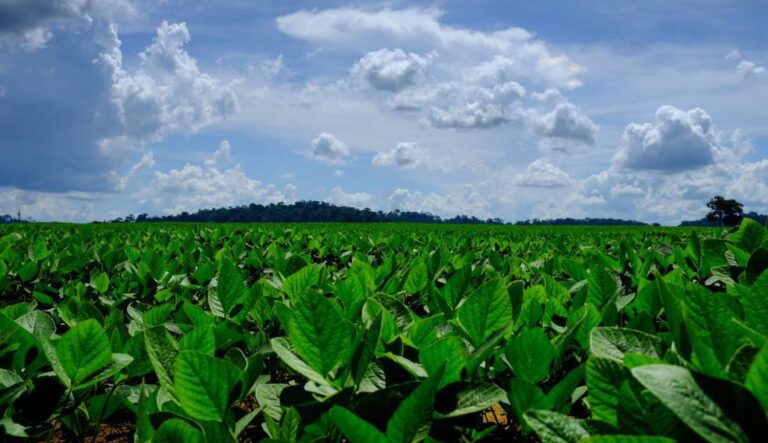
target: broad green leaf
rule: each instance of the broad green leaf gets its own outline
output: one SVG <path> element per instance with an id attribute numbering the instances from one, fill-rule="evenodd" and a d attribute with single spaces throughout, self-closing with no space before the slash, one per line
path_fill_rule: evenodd
<path id="1" fill-rule="evenodd" d="M 482 345 L 484 341 L 496 332 L 505 328 L 512 323 L 512 308 L 506 288 L 500 280 L 493 279 L 482 286 L 470 295 L 461 305 L 458 309 L 457 316 L 460 324 L 467 334 L 475 347 Z"/>
<path id="2" fill-rule="evenodd" d="M 573 418 L 566 415 L 554 412 L 542 410 L 534 410 L 526 413 L 525 416 L 526 423 L 534 430 L 542 442 L 553 443 L 576 443 L 590 436 L 582 421 Z"/>
<path id="3" fill-rule="evenodd" d="M 205 440 L 203 433 L 195 427 L 182 419 L 174 418 L 164 422 L 154 434 L 152 441 L 154 443 L 203 443 Z"/>
<path id="4" fill-rule="evenodd" d="M 110 284 L 110 280 L 107 274 L 103 272 L 96 275 L 92 275 L 91 278 L 90 285 L 100 294 L 104 294 L 107 290 Z"/>
<path id="5" fill-rule="evenodd" d="M 365 332 L 362 340 L 353 358 L 352 375 L 356 386 L 359 386 L 369 368 L 371 362 L 375 356 L 375 351 L 380 339 L 382 324 L 382 316 L 380 312 L 376 317 L 371 325 Z"/>
<path id="6" fill-rule="evenodd" d="M 468 355 L 468 351 L 465 344 L 457 337 L 451 335 L 432 344 L 419 352 L 419 360 L 429 375 L 437 372 L 441 367 L 445 366 L 443 378 L 441 382 L 443 385 L 461 380 L 461 372 L 466 362 Z"/>
<path id="7" fill-rule="evenodd" d="M 77 385 L 88 377 L 109 364 L 112 358 L 111 345 L 108 337 L 97 321 L 92 319 L 88 319 L 79 323 L 60 339 L 52 342 L 57 358 L 73 386 Z"/>
<path id="8" fill-rule="evenodd" d="M 224 259 L 221 264 L 217 277 L 216 290 L 216 295 L 221 305 L 225 316 L 230 315 L 233 309 L 236 305 L 241 304 L 244 297 L 247 291 L 242 277 L 236 264 L 228 259 Z"/>
<path id="9" fill-rule="evenodd" d="M 315 370 L 322 375 L 326 376 L 339 365 L 344 363 L 351 357 L 354 334 L 354 330 L 347 320 L 342 316 L 332 302 L 324 296 L 309 290 L 299 297 L 293 310 L 287 330 L 289 339 L 297 354 Z"/>
<path id="10" fill-rule="evenodd" d="M 506 351 L 506 355 L 512 369 L 517 377 L 535 384 L 543 380 L 549 376 L 550 366 L 555 355 L 555 349 L 543 329 L 539 328 L 533 329 L 526 329 L 515 336 L 507 343 Z"/>
<path id="11" fill-rule="evenodd" d="M 284 363 L 308 379 L 321 384 L 327 383 L 323 375 L 318 372 L 311 367 L 304 361 L 296 355 L 294 350 L 290 345 L 286 339 L 282 337 L 271 339 L 270 343 L 273 350 Z"/>
<path id="12" fill-rule="evenodd" d="M 654 436 L 623 435 L 622 435 L 604 435 L 600 436 L 589 437 L 581 442 L 585 443 L 673 443 L 676 441 L 668 437 Z"/>
<path id="13" fill-rule="evenodd" d="M 423 290 L 427 286 L 428 280 L 428 273 L 427 268 L 423 260 L 419 259 L 413 262 L 406 279 L 404 286 L 405 291 L 410 294 L 416 294 Z"/>
<path id="14" fill-rule="evenodd" d="M 728 237 L 728 240 L 736 244 L 740 248 L 748 252 L 751 252 L 760 247 L 765 238 L 765 229 L 756 221 L 750 218 L 744 218 L 737 231 Z"/>
<path id="15" fill-rule="evenodd" d="M 750 327 L 764 336 L 768 336 L 768 271 L 764 271 L 757 279 L 750 288 L 743 292 L 741 300 L 744 307 L 745 323 Z"/>
<path id="16" fill-rule="evenodd" d="M 241 384 L 241 373 L 237 367 L 226 361 L 194 351 L 181 351 L 176 359 L 174 374 L 175 384 L 175 392 L 184 411 L 192 417 L 201 420 L 223 421 L 226 417 L 228 412 L 233 393 Z"/>
<path id="17" fill-rule="evenodd" d="M 320 277 L 320 267 L 316 264 L 309 264 L 285 279 L 283 283 L 283 289 L 290 299 L 294 300 L 301 296 L 307 289 L 315 285 L 317 285 Z"/>
<path id="18" fill-rule="evenodd" d="M 173 380 L 175 361 L 178 354 L 178 345 L 163 326 L 158 326 L 144 330 L 144 341 L 148 357 L 162 386 L 172 394 L 174 391 L 174 380 Z"/>
<path id="19" fill-rule="evenodd" d="M 350 411 L 340 406 L 334 406 L 330 411 L 330 416 L 334 423 L 351 443 L 387 443 L 387 438 L 379 429 L 362 419 Z"/>
<path id="20" fill-rule="evenodd" d="M 768 348 L 763 348 L 757 355 L 751 365 L 747 374 L 745 385 L 755 395 L 760 402 L 764 410 L 768 412 Z"/>
<path id="21" fill-rule="evenodd" d="M 659 338 L 643 332 L 627 328 L 609 327 L 599 327 L 592 330 L 590 338 L 590 353 L 592 356 L 609 359 L 619 363 L 623 362 L 625 354 L 640 354 L 648 357 L 660 359 L 659 348 L 661 341 Z"/>
<path id="22" fill-rule="evenodd" d="M 444 369 L 440 369 L 425 380 L 400 404 L 387 424 L 386 436 L 389 441 L 407 443 L 423 440 L 428 434 L 430 428 L 434 404 L 434 400 Z"/>
<path id="23" fill-rule="evenodd" d="M 506 392 L 493 383 L 471 382 L 456 382 L 443 387 L 437 394 L 435 400 L 435 412 L 439 414 L 438 418 L 446 418 L 455 417 L 480 412 L 502 401 L 506 402 L 507 398 Z"/>
<path id="24" fill-rule="evenodd" d="M 727 416 L 725 412 L 699 387 L 691 373 L 686 369 L 678 366 L 666 365 L 649 365 L 631 369 L 633 376 L 696 433 L 707 441 L 713 442 L 717 441 L 748 442 L 749 440 L 739 425 Z"/>
<path id="25" fill-rule="evenodd" d="M 591 356 L 587 362 L 586 369 L 587 391 L 592 418 L 603 421 L 617 427 L 617 410 L 620 393 L 620 388 L 625 379 L 624 374 L 624 370 L 621 364 L 610 358 L 602 358 Z"/>
<path id="26" fill-rule="evenodd" d="M 216 344 L 212 328 L 208 327 L 197 327 L 183 336 L 179 343 L 179 348 L 181 351 L 188 350 L 197 351 L 209 355 L 213 355 L 216 349 Z"/>

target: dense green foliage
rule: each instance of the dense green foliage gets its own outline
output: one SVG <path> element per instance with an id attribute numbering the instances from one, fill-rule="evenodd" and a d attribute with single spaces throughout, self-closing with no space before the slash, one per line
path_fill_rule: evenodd
<path id="1" fill-rule="evenodd" d="M 383 442 L 488 440 L 566 442 L 760 441 L 768 426 L 768 230 L 747 219 L 735 230 L 632 227 L 612 228 L 409 225 L 172 225 L 7 225 L 0 228 L 0 429 L 10 438 L 86 439 L 109 426 L 126 427 L 137 442 L 261 440 Z"/>

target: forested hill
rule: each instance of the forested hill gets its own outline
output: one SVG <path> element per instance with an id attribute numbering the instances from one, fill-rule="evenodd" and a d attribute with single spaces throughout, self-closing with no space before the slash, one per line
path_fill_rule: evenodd
<path id="1" fill-rule="evenodd" d="M 152 216 L 141 214 L 135 217 L 129 216 L 124 219 L 111 220 L 111 222 L 364 222 L 407 222 L 430 223 L 487 224 L 504 224 L 503 220 L 497 218 L 489 219 L 481 219 L 476 217 L 461 215 L 444 219 L 439 216 L 429 213 L 396 210 L 388 212 L 334 205 L 326 202 L 312 201 L 301 201 L 290 204 L 276 203 L 265 205 L 254 203 L 242 206 L 210 209 L 203 209 L 193 213 L 185 212 L 176 215 Z"/>
<path id="2" fill-rule="evenodd" d="M 459 215 L 449 218 L 443 218 L 435 214 L 410 211 L 375 211 L 367 208 L 360 209 L 316 201 L 300 201 L 292 204 L 276 203 L 266 205 L 256 204 L 225 208 L 205 209 L 193 213 L 185 212 L 176 215 L 154 216 L 143 214 L 110 220 L 114 223 L 153 222 L 357 222 L 361 223 L 378 222 L 404 222 L 460 224 L 505 224 L 501 218 L 482 219 L 473 216 Z M 542 220 L 538 219 L 518 221 L 516 225 L 581 225 L 604 226 L 618 225 L 629 226 L 641 226 L 646 224 L 638 221 L 600 218 L 588 218 L 582 219 L 563 218 Z"/>

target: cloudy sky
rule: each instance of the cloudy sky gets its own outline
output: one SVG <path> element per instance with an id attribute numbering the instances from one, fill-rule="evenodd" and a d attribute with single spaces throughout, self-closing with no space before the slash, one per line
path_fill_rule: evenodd
<path id="1" fill-rule="evenodd" d="M 765 0 L 589 1 L 388 1 L 384 2 L 212 0 L 0 0 L 0 211 L 41 220 L 87 221 L 141 213 L 160 214 L 242 204 L 315 199 L 359 207 L 426 211 L 449 217 L 458 213 L 511 220 L 568 216 L 616 217 L 671 223 L 704 215 L 706 200 L 717 193 L 744 201 L 747 210 L 768 211 L 768 5 Z"/>

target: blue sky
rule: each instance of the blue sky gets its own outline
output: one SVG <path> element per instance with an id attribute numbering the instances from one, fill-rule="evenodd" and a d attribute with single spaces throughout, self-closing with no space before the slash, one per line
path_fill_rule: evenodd
<path id="1" fill-rule="evenodd" d="M 668 223 L 704 215 L 706 200 L 717 193 L 742 200 L 748 210 L 768 211 L 768 30 L 768 4 L 764 1 L 613 2 L 607 1 L 268 2 L 240 0 L 0 0 L 0 214 L 18 212 L 38 220 L 87 221 L 141 213 L 160 214 L 242 204 L 313 199 L 360 207 L 427 211 L 449 217 L 458 213 L 511 220 L 568 216 L 617 217 Z"/>

